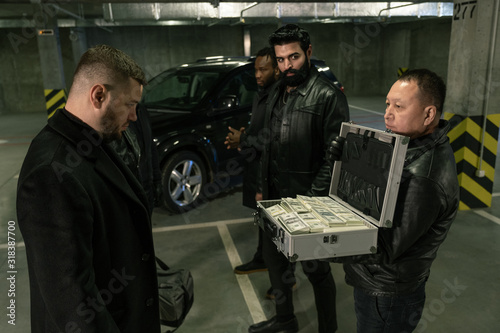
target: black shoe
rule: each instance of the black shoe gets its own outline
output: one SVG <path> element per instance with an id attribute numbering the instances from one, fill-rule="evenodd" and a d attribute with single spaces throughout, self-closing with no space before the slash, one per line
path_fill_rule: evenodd
<path id="1" fill-rule="evenodd" d="M 296 317 L 286 322 L 281 323 L 277 321 L 277 317 L 275 316 L 269 320 L 258 323 L 250 326 L 248 330 L 249 333 L 294 333 L 298 332 L 298 323 Z"/>
<path id="2" fill-rule="evenodd" d="M 237 274 L 247 274 L 264 271 L 265 271 L 269 270 L 263 262 L 257 262 L 253 260 L 245 264 L 240 265 L 236 267 L 235 266 L 234 273 Z"/>

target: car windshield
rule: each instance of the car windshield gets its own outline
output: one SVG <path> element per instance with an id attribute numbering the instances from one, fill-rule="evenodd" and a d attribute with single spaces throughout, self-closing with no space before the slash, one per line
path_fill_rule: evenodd
<path id="1" fill-rule="evenodd" d="M 164 108 L 180 110 L 192 110 L 199 104 L 211 88 L 213 88 L 222 73 L 217 71 L 197 70 L 178 69 L 165 72 L 154 78 L 146 88 L 143 101 L 147 105 L 152 105 Z"/>

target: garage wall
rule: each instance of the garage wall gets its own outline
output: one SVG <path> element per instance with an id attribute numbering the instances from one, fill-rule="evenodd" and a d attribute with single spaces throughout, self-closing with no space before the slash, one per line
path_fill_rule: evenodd
<path id="1" fill-rule="evenodd" d="M 310 33 L 313 46 L 313 55 L 326 61 L 343 84 L 347 95 L 385 95 L 392 84 L 397 78 L 397 67 L 427 67 L 441 75 L 446 82 L 451 24 L 451 18 L 444 19 L 431 19 L 386 25 L 378 23 L 366 24 L 302 24 Z M 242 26 L 215 25 L 211 27 L 201 26 L 151 27 L 111 27 L 111 32 L 98 28 L 85 28 L 88 46 L 104 43 L 112 45 L 131 55 L 143 68 L 149 78 L 173 66 L 207 56 L 224 55 L 244 55 L 243 40 L 245 28 L 251 33 L 251 54 L 267 44 L 267 36 L 278 27 L 278 23 L 269 25 Z M 34 36 L 26 36 L 26 31 L 19 29 L 1 29 L 0 34 L 4 36 L 0 41 L 0 113 L 27 112 L 45 112 L 43 88 L 37 42 Z M 73 58 L 72 44 L 69 38 L 70 28 L 59 29 L 67 90 L 70 86 L 75 65 Z M 12 44 L 12 34 L 23 37 L 22 43 Z"/>

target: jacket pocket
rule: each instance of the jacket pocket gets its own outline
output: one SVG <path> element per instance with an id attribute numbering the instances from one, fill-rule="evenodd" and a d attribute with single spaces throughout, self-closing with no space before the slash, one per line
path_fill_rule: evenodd
<path id="1" fill-rule="evenodd" d="M 322 104 L 320 103 L 316 103 L 318 104 L 304 106 L 297 109 L 296 108 L 296 112 L 302 112 L 311 114 L 319 116 L 321 112 L 322 108 Z"/>

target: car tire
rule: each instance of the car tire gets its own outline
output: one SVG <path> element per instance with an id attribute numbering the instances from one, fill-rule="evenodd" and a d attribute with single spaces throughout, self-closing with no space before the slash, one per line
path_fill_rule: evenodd
<path id="1" fill-rule="evenodd" d="M 188 211 L 200 205 L 203 198 L 202 191 L 207 181 L 207 175 L 205 166 L 201 158 L 195 153 L 188 151 L 183 151 L 173 154 L 166 162 L 162 170 L 162 184 L 165 208 L 170 211 L 176 213 Z"/>

